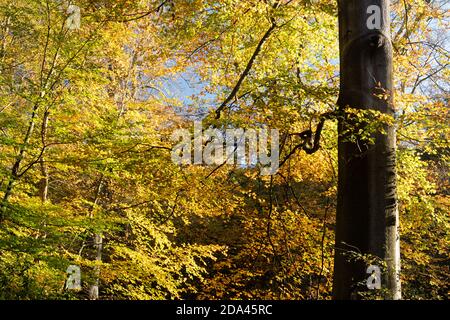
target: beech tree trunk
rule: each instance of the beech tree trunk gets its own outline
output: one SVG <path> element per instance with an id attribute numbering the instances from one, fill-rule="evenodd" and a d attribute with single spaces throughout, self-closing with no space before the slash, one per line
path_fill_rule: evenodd
<path id="1" fill-rule="evenodd" d="M 384 133 L 378 132 L 372 133 L 373 143 L 357 136 L 359 129 L 365 129 L 367 124 L 357 125 L 345 111 L 348 107 L 366 110 L 370 109 L 394 116 L 392 93 L 392 47 L 390 37 L 389 0 L 339 0 L 339 33 L 341 80 L 338 104 L 344 116 L 339 121 L 339 172 L 333 295 L 335 299 L 362 299 L 361 293 L 369 291 L 366 282 L 369 276 L 366 271 L 370 264 L 377 265 L 381 270 L 381 289 L 379 293 L 387 299 L 401 299 L 400 281 L 399 277 L 400 263 L 397 198 L 396 193 L 396 151 L 395 130 L 393 126 L 384 124 Z M 386 98 L 379 98 L 380 93 L 389 93 Z M 356 140 L 350 140 L 349 136 L 356 136 Z M 378 14 L 374 5 L 380 9 Z"/>

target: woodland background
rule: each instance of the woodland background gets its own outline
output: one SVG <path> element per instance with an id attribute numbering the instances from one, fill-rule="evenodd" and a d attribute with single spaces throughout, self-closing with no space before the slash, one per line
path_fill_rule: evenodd
<path id="1" fill-rule="evenodd" d="M 81 8 L 81 29 L 71 30 L 65 26 L 67 3 L 54 0 L 0 0 L 0 194 L 2 198 L 0 230 L 0 299 L 87 299 L 91 285 L 99 284 L 99 299 L 329 299 L 331 295 L 337 177 L 337 121 L 332 118 L 325 123 L 320 150 L 311 155 L 296 149 L 296 134 L 314 126 L 323 114 L 334 111 L 339 88 L 337 5 L 335 0 L 284 0 L 276 10 L 270 0 L 116 0 L 78 0 L 73 3 Z M 396 122 L 398 133 L 398 194 L 400 202 L 403 298 L 408 299 L 449 299 L 449 246 L 449 94 L 448 1 L 394 0 L 392 4 Z M 170 161 L 171 134 L 177 128 L 191 128 L 194 118 L 221 127 L 255 128 L 262 124 L 279 129 L 282 143 L 281 160 L 286 159 L 276 176 L 260 176 L 258 168 L 179 166 Z M 77 292 L 64 290 L 68 265 L 81 266 L 83 290 Z M 226 98 L 246 71 L 237 93 L 218 120 L 213 112 Z M 101 248 L 95 244 L 96 234 L 104 240 Z M 271 29 L 271 21 L 277 21 L 277 28 Z"/>

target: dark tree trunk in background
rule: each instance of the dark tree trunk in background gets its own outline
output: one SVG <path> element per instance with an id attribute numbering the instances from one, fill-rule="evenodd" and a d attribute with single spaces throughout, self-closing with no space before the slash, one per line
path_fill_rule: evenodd
<path id="1" fill-rule="evenodd" d="M 349 136 L 356 133 L 363 125 L 356 128 L 350 117 L 345 116 L 339 120 L 339 173 L 334 276 L 333 293 L 335 299 L 359 299 L 361 291 L 367 291 L 366 281 L 370 275 L 365 272 L 371 263 L 360 257 L 369 255 L 377 257 L 386 264 L 386 269 L 381 262 L 372 262 L 381 268 L 381 294 L 388 299 L 400 299 L 401 295 L 399 278 L 400 262 L 398 224 L 398 213 L 396 191 L 395 150 L 396 144 L 394 126 L 384 125 L 385 133 L 377 132 L 373 133 L 374 143 L 369 143 L 361 137 L 349 142 Z M 366 110 L 370 109 L 394 116 L 392 93 L 392 48 L 390 40 L 389 1 L 381 0 L 339 0 L 339 29 L 341 76 L 341 85 L 338 105 L 343 112 L 347 107 Z M 376 12 L 368 13 L 368 8 L 374 5 L 381 9 L 381 23 L 379 28 L 373 28 L 373 21 L 368 19 L 376 19 Z M 380 87 L 390 93 L 386 100 L 375 96 L 383 91 Z"/>

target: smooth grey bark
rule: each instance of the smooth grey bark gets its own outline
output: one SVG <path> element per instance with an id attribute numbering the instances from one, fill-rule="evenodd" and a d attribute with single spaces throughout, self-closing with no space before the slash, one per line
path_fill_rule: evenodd
<path id="1" fill-rule="evenodd" d="M 394 116 L 392 93 L 392 47 L 390 37 L 389 0 L 339 0 L 339 35 L 341 80 L 338 104 L 343 116 L 339 121 L 339 145 L 338 149 L 339 173 L 333 293 L 334 299 L 361 299 L 360 293 L 367 290 L 366 281 L 369 276 L 366 272 L 369 262 L 360 258 L 369 256 L 376 257 L 385 262 L 386 268 L 381 265 L 382 294 L 388 299 L 401 299 L 401 292 L 399 275 L 400 267 L 400 254 L 398 226 L 398 214 L 396 190 L 396 146 L 394 126 L 384 125 L 385 134 L 379 132 L 371 133 L 375 143 L 370 143 L 358 136 L 355 142 L 348 139 L 365 124 L 357 126 L 345 112 L 347 107 L 366 110 L 370 109 Z M 381 10 L 381 25 L 379 29 L 371 30 L 366 23 L 372 14 L 368 13 L 368 7 L 376 4 Z M 384 90 L 390 93 L 387 99 L 376 97 Z"/>

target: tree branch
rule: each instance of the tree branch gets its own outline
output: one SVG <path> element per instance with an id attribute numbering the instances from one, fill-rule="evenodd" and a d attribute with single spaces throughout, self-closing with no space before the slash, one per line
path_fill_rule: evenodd
<path id="1" fill-rule="evenodd" d="M 219 107 L 216 111 L 216 119 L 220 119 L 221 113 L 227 106 L 231 100 L 235 97 L 239 90 L 244 80 L 250 71 L 252 67 L 264 44 L 270 36 L 276 27 L 276 24 L 272 23 L 271 27 L 268 29 L 259 42 L 252 56 L 249 60 L 245 69 L 239 78 L 235 86 L 231 92 L 228 96 Z"/>

